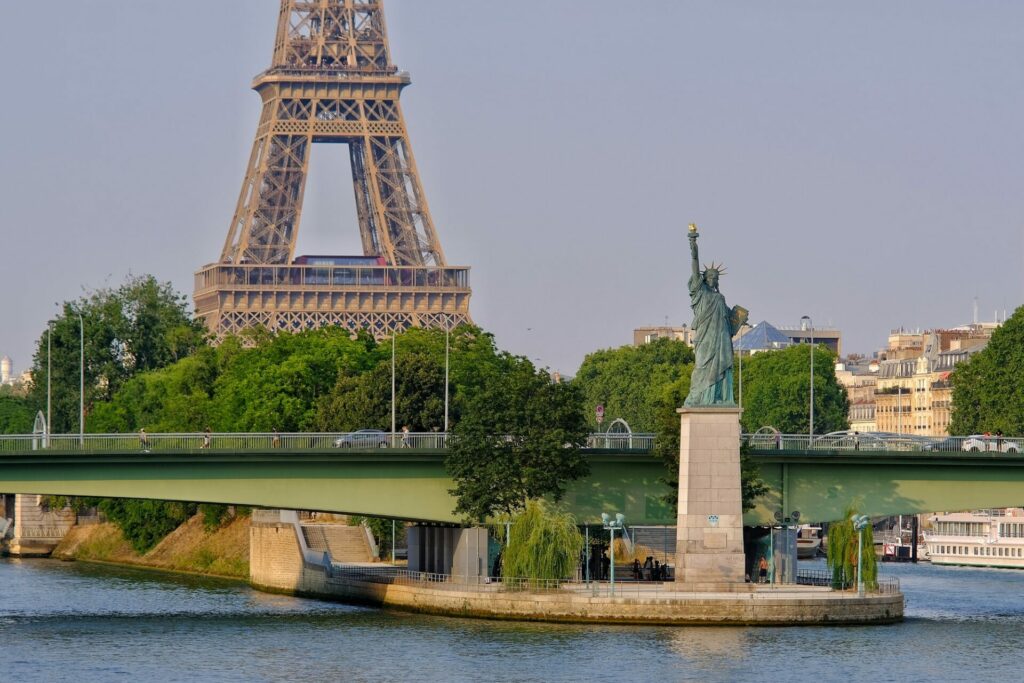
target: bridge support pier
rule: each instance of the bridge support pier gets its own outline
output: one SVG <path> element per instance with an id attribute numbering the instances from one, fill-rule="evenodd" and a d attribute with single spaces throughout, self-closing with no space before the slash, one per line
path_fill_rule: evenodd
<path id="1" fill-rule="evenodd" d="M 675 579 L 685 590 L 704 591 L 746 591 L 753 585 L 745 581 L 745 566 L 739 445 L 740 441 L 739 409 L 735 407 L 681 407 L 680 471 L 679 476 L 676 571 Z"/>

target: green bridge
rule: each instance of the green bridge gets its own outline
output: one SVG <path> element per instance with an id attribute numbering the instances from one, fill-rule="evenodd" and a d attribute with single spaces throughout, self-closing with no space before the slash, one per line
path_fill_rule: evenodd
<path id="1" fill-rule="evenodd" d="M 215 435 L 209 440 L 200 435 L 148 435 L 144 445 L 136 435 L 33 437 L 0 437 L 0 492 L 81 496 L 147 498 L 337 512 L 415 521 L 458 522 L 449 489 L 453 486 L 444 469 L 444 435 L 406 435 L 386 435 L 369 444 L 347 435 Z M 748 525 L 769 524 L 777 511 L 788 517 L 796 510 L 804 521 L 828 521 L 841 518 L 847 505 L 858 500 L 860 511 L 872 516 L 1024 505 L 1024 456 L 1002 451 L 863 449 L 805 443 L 774 442 L 770 447 L 753 448 L 751 454 L 771 490 L 745 518 Z M 668 492 L 663 464 L 649 453 L 650 436 L 610 437 L 595 435 L 586 451 L 592 474 L 570 486 L 565 503 L 581 522 L 598 523 L 602 512 L 623 512 L 631 525 L 673 524 L 675 520 L 661 498 Z"/>

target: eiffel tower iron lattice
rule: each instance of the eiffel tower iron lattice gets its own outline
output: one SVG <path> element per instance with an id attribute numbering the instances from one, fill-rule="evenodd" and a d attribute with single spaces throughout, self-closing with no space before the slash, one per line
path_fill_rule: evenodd
<path id="1" fill-rule="evenodd" d="M 381 0 L 282 0 L 271 68 L 256 77 L 252 87 L 261 95 L 263 107 L 243 185 L 219 263 L 207 265 L 196 273 L 195 298 L 197 311 L 217 338 L 255 326 L 291 331 L 336 325 L 355 330 L 366 329 L 379 338 L 412 326 L 449 328 L 469 320 L 469 267 L 448 266 L 432 221 L 398 98 L 411 79 L 392 64 Z M 294 256 L 311 148 L 316 143 L 344 143 L 348 147 L 363 256 Z"/>

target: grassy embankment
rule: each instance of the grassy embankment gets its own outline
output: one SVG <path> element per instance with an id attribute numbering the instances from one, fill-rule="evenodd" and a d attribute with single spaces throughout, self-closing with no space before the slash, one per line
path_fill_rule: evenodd
<path id="1" fill-rule="evenodd" d="M 215 531 L 209 532 L 204 529 L 201 515 L 195 515 L 165 538 L 146 554 L 141 555 L 134 551 L 116 526 L 108 523 L 73 528 L 54 551 L 53 558 L 120 564 L 247 580 L 249 576 L 249 517 L 234 518 Z"/>

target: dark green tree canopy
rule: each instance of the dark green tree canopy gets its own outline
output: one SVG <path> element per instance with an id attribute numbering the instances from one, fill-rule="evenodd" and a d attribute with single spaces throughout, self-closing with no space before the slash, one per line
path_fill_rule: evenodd
<path id="1" fill-rule="evenodd" d="M 26 434 L 32 431 L 36 414 L 32 403 L 29 398 L 18 393 L 8 386 L 2 386 L 0 390 L 0 434 Z"/>
<path id="2" fill-rule="evenodd" d="M 775 351 L 762 352 L 743 359 L 743 411 L 741 420 L 744 431 L 752 432 L 763 426 L 772 426 L 784 433 L 799 434 L 809 432 L 810 357 L 811 351 L 808 345 L 802 344 Z M 814 349 L 814 398 L 815 434 L 823 434 L 848 428 L 848 399 L 845 391 L 835 377 L 835 356 L 826 348 L 819 345 Z"/>
<path id="3" fill-rule="evenodd" d="M 489 369 L 466 400 L 446 458 L 446 467 L 456 484 L 452 492 L 459 500 L 455 511 L 477 522 L 499 513 L 511 514 L 523 508 L 528 499 L 549 496 L 558 501 L 564 493 L 568 483 L 587 474 L 589 467 L 580 449 L 585 445 L 589 430 L 583 415 L 581 394 L 575 385 L 553 382 L 546 372 L 538 370 L 525 358 L 501 354 L 499 366 Z"/>
<path id="4" fill-rule="evenodd" d="M 52 322 L 50 344 L 52 351 L 49 365 L 51 369 L 52 425 L 55 433 L 77 431 L 79 418 L 80 335 L 84 329 L 84 379 L 86 412 L 90 413 L 95 403 L 109 400 L 129 378 L 139 373 L 163 367 L 188 356 L 203 345 L 206 333 L 201 323 L 192 319 L 185 296 L 175 291 L 169 283 L 160 283 L 152 275 L 130 277 L 121 287 L 100 289 L 76 301 L 65 302 L 61 314 Z M 46 410 L 48 330 L 43 330 L 39 339 L 32 369 L 33 386 L 31 396 L 33 407 Z"/>
<path id="5" fill-rule="evenodd" d="M 586 356 L 573 382 L 582 391 L 587 419 L 593 430 L 597 430 L 594 411 L 597 404 L 604 405 L 607 422 L 621 417 L 637 432 L 654 431 L 657 427 L 665 387 L 686 377 L 688 382 L 694 357 L 692 349 L 683 342 L 669 339 L 657 339 L 648 344 L 596 351 Z"/>
<path id="6" fill-rule="evenodd" d="M 1024 435 L 1024 306 L 1021 306 L 996 330 L 985 348 L 957 366 L 951 376 L 953 390 L 951 419 L 949 430 L 952 435 L 964 435 L 1000 431 L 1006 435 Z"/>

